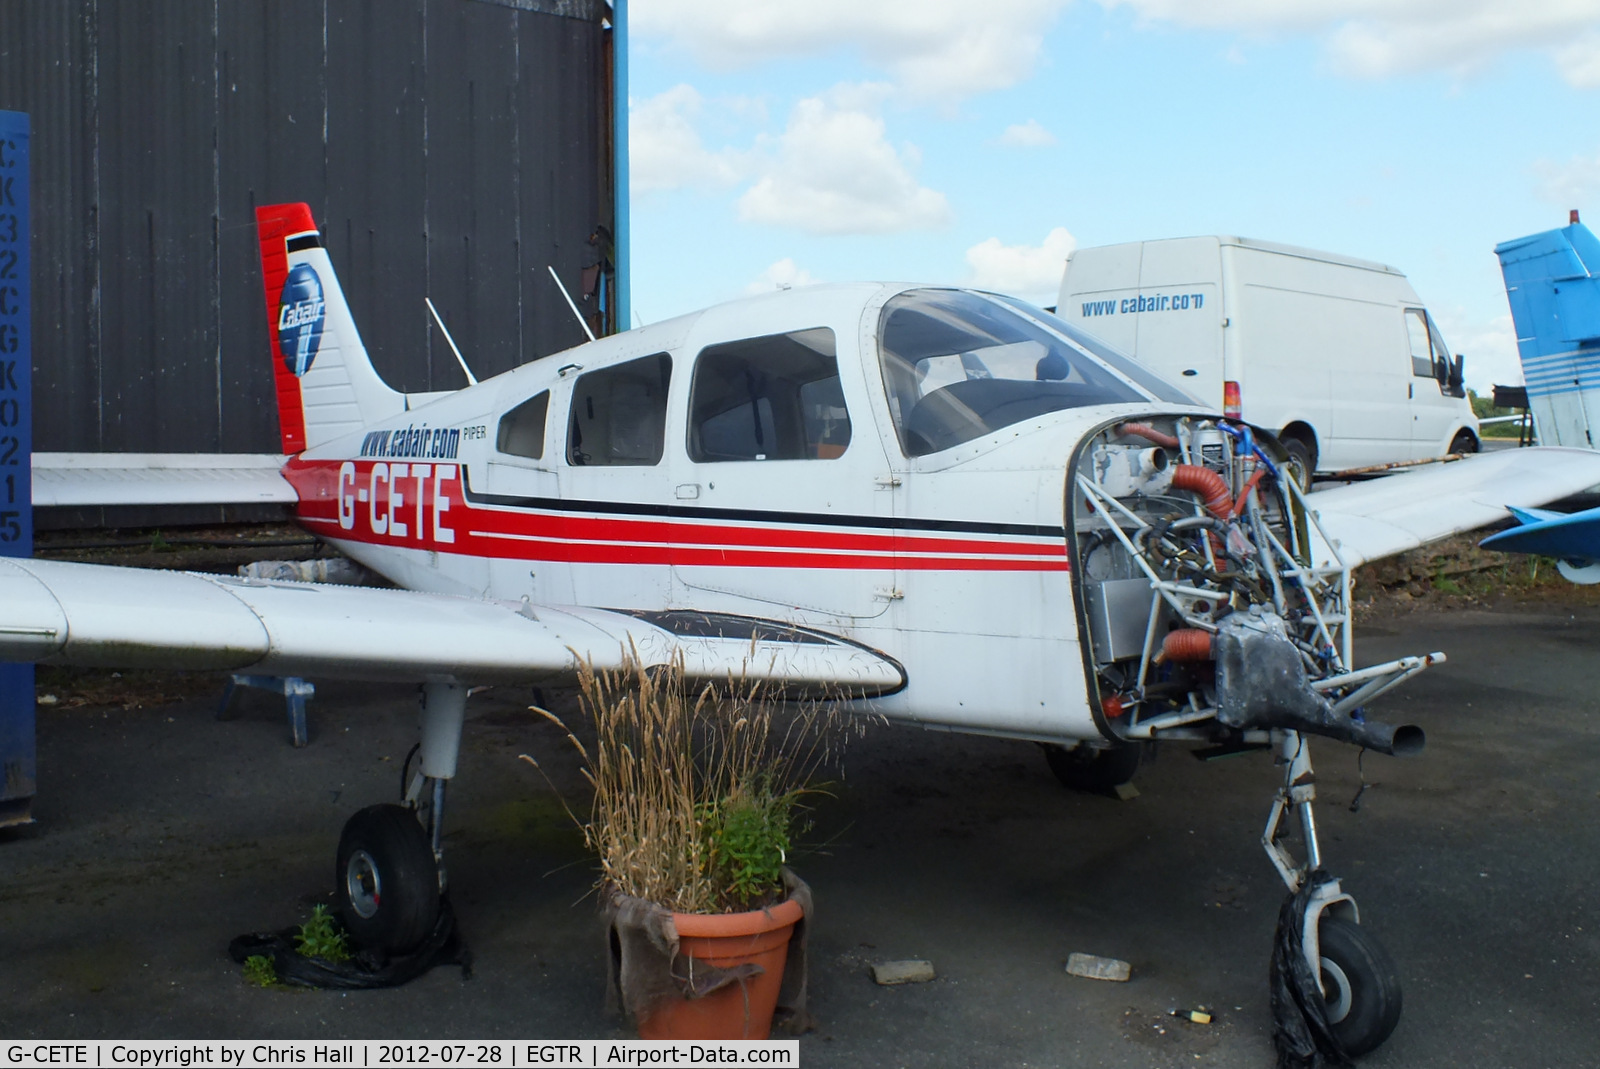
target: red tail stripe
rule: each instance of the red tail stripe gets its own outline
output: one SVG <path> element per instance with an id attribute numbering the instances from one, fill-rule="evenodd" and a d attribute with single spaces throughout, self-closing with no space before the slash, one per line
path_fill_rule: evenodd
<path id="1" fill-rule="evenodd" d="M 289 235 L 316 230 L 309 206 L 303 203 L 260 206 L 256 209 L 268 325 L 268 347 L 274 374 L 283 451 L 290 456 L 303 452 L 307 445 L 304 413 L 299 382 L 280 357 L 277 342 L 279 306 L 283 286 L 288 274 L 285 240 Z"/>

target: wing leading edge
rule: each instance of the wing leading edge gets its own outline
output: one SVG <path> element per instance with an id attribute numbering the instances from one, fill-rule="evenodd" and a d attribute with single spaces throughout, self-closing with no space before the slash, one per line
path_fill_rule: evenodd
<path id="1" fill-rule="evenodd" d="M 601 669 L 619 668 L 631 648 L 645 667 L 663 665 L 679 655 L 692 679 L 740 678 L 783 685 L 789 690 L 874 698 L 905 686 L 904 669 L 890 657 L 832 634 L 766 621 L 688 613 L 635 613 L 603 609 L 546 606 L 396 590 L 295 583 L 37 560 L 0 561 L 0 660 L 83 666 L 247 671 L 284 676 L 396 681 L 522 682 L 575 674 L 584 659 Z"/>

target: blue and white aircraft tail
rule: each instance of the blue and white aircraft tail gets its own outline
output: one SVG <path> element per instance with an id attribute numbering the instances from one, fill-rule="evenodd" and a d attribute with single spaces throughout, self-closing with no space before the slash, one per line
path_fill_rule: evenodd
<path id="1" fill-rule="evenodd" d="M 1541 444 L 1600 448 L 1595 421 L 1600 421 L 1600 241 L 1572 211 L 1569 225 L 1496 245 L 1515 327 L 1529 402 Z M 1557 557 L 1562 575 L 1578 584 L 1600 583 L 1600 508 L 1568 515 L 1541 509 L 1509 509 L 1521 526 L 1493 535 L 1480 543 L 1484 548 Z"/>
<path id="2" fill-rule="evenodd" d="M 1600 448 L 1600 241 L 1572 212 L 1570 226 L 1500 243 L 1494 249 L 1500 261 L 1516 332 L 1529 402 L 1541 444 Z"/>

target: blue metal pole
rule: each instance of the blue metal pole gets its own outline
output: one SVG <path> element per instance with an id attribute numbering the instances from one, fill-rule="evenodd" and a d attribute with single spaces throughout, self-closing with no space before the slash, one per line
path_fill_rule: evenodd
<path id="1" fill-rule="evenodd" d="M 0 556 L 31 556 L 33 543 L 31 503 L 31 300 L 29 242 L 29 115 L 0 110 Z M 4 777 L 0 787 L 0 826 L 30 822 L 36 779 L 34 666 L 30 665 L 0 664 L 0 766 Z"/>
<path id="2" fill-rule="evenodd" d="M 630 269 L 630 224 L 628 131 L 629 121 L 627 0 L 614 0 L 613 13 L 614 121 L 614 147 L 615 263 L 617 304 L 615 321 L 620 332 L 632 328 Z"/>

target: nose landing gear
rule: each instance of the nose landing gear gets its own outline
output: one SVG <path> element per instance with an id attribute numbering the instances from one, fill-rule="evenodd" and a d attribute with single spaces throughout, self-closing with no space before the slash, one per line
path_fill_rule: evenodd
<path id="1" fill-rule="evenodd" d="M 1275 1043 L 1304 1057 L 1309 1042 L 1328 1056 L 1349 1058 L 1369 1053 L 1388 1039 L 1398 1022 L 1402 1008 L 1401 986 L 1393 961 L 1380 944 L 1359 925 L 1359 913 L 1353 898 L 1343 891 L 1338 880 L 1324 873 L 1312 806 L 1315 796 L 1315 780 L 1306 737 L 1295 731 L 1273 731 L 1279 762 L 1285 766 L 1284 786 L 1278 791 L 1261 841 L 1292 896 L 1280 915 L 1273 965 Z M 1306 857 L 1297 863 L 1280 838 L 1289 811 L 1299 816 Z"/>

